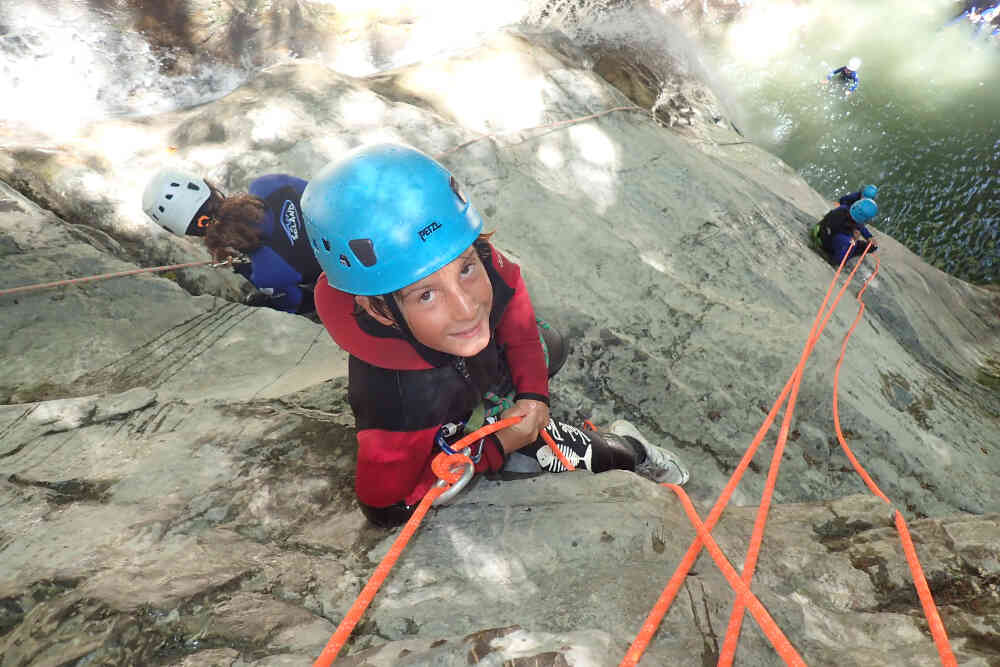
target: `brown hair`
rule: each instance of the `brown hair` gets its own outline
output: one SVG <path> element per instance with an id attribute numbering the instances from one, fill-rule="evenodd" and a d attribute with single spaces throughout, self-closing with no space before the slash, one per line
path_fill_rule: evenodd
<path id="1" fill-rule="evenodd" d="M 248 194 L 243 194 L 224 199 L 218 207 L 214 215 L 216 222 L 209 227 L 205 236 L 205 244 L 217 262 L 240 253 L 247 254 L 257 249 L 261 243 L 261 234 L 256 225 L 266 212 L 266 203 L 259 198 Z"/>

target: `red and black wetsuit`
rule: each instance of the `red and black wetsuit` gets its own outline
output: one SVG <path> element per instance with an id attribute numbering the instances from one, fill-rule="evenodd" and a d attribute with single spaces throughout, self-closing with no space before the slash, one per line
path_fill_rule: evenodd
<path id="1" fill-rule="evenodd" d="M 494 292 L 490 318 L 491 340 L 475 357 L 460 358 L 428 348 L 400 330 L 380 324 L 365 313 L 355 315 L 354 296 L 331 288 L 323 274 L 315 290 L 317 312 L 336 342 L 349 353 L 349 399 L 355 418 L 359 445 L 355 486 L 360 507 L 369 520 L 381 526 L 403 523 L 437 479 L 429 466 L 439 450 L 435 439 L 442 425 L 464 423 L 480 404 L 487 393 L 517 399 L 528 398 L 548 403 L 548 370 L 537 327 L 533 307 L 518 267 L 486 242 L 476 242 Z M 613 469 L 633 470 L 646 458 L 641 446 L 613 434 L 585 431 L 551 419 L 546 429 L 564 455 L 577 467 L 597 473 Z M 561 472 L 567 470 L 540 439 L 518 450 L 518 472 L 524 472 L 525 459 L 539 471 Z M 475 472 L 495 472 L 504 468 L 506 457 L 497 437 L 486 436 Z"/>
<path id="2" fill-rule="evenodd" d="M 438 451 L 434 440 L 442 424 L 463 422 L 489 391 L 502 395 L 514 390 L 514 400 L 529 398 L 548 403 L 548 374 L 531 301 L 518 266 L 506 258 L 486 242 L 478 245 L 494 291 L 490 323 L 492 334 L 489 344 L 474 357 L 460 358 L 428 348 L 394 328 L 380 324 L 366 314 L 354 315 L 354 297 L 329 286 L 324 273 L 315 287 L 317 313 L 336 342 L 349 353 L 349 400 L 355 416 L 359 446 L 355 484 L 358 500 L 365 515 L 376 524 L 395 524 L 405 519 L 437 479 L 429 465 Z M 487 437 L 476 472 L 498 471 L 506 458 L 497 438 Z"/>

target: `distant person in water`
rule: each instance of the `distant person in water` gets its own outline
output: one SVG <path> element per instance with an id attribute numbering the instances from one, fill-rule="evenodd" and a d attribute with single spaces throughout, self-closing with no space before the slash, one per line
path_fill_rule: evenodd
<path id="1" fill-rule="evenodd" d="M 860 58 L 856 57 L 852 57 L 845 66 L 839 67 L 828 74 L 824 83 L 828 83 L 836 78 L 841 81 L 847 84 L 847 89 L 845 94 L 849 95 L 856 90 L 859 84 L 859 80 L 858 71 L 862 62 Z"/>
<path id="2" fill-rule="evenodd" d="M 878 186 L 871 184 L 863 186 L 861 190 L 844 195 L 838 199 L 839 206 L 846 206 L 848 207 L 863 198 L 875 199 L 878 192 Z"/>
<path id="3" fill-rule="evenodd" d="M 321 272 L 309 242 L 301 215 L 301 196 L 307 184 L 306 180 L 283 174 L 268 174 L 250 181 L 248 192 L 227 197 L 217 188 L 199 176 L 175 169 L 166 168 L 157 173 L 148 184 L 143 195 L 143 209 L 152 220 L 174 234 L 203 237 L 206 246 L 217 262 L 242 255 L 249 259 L 249 263 L 236 263 L 233 268 L 258 289 L 245 300 L 246 305 L 271 307 L 276 310 L 306 315 L 315 312 L 313 288 Z"/>
<path id="4" fill-rule="evenodd" d="M 812 231 L 814 242 L 826 253 L 829 263 L 838 267 L 848 253 L 850 258 L 861 255 L 867 245 L 871 245 L 870 253 L 876 251 L 878 246 L 870 231 L 866 228 L 866 223 L 878 214 L 878 206 L 873 199 L 863 197 L 849 206 L 839 206 L 828 212 Z M 851 241 L 855 242 L 852 250 Z"/>

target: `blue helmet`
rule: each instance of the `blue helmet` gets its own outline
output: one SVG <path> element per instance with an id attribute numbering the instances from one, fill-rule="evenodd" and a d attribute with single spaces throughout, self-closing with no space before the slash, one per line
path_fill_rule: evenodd
<path id="1" fill-rule="evenodd" d="M 862 197 L 867 198 L 874 199 L 878 192 L 878 186 L 871 184 L 864 186 L 861 191 Z"/>
<path id="2" fill-rule="evenodd" d="M 416 149 L 399 144 L 377 144 L 360 148 L 329 164 L 307 185 L 301 199 L 306 230 L 315 255 L 332 287 L 351 294 L 369 296 L 387 294 L 427 277 L 455 259 L 478 238 L 483 225 L 480 215 L 464 196 L 452 175 L 439 163 Z"/>
<path id="3" fill-rule="evenodd" d="M 873 199 L 867 198 L 863 198 L 851 205 L 849 212 L 852 219 L 859 224 L 863 224 L 877 215 L 878 211 L 878 205 Z"/>

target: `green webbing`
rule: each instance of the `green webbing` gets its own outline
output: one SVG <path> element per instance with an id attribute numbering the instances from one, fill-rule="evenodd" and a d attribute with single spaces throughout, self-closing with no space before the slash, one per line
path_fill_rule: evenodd
<path id="1" fill-rule="evenodd" d="M 502 412 L 514 406 L 513 398 L 516 392 L 512 391 L 508 395 L 501 396 L 492 392 L 486 392 L 483 399 L 472 412 L 463 429 L 465 433 L 470 433 L 482 427 L 485 423 L 486 418 L 499 416 Z M 536 324 L 539 330 L 539 336 L 547 368 L 549 364 L 549 352 L 544 338 L 540 330 L 551 328 L 549 324 L 536 317 Z M 490 402 L 490 406 L 486 407 L 484 401 Z"/>

